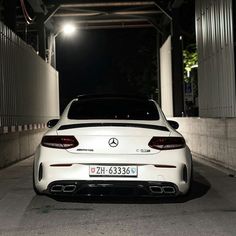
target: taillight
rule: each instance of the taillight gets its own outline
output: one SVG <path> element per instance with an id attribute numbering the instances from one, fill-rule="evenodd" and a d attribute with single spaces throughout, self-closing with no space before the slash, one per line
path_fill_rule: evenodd
<path id="1" fill-rule="evenodd" d="M 185 147 L 185 142 L 184 138 L 180 137 L 153 137 L 150 141 L 148 145 L 149 145 L 149 147 L 160 150 L 164 150 L 177 149 Z"/>
<path id="2" fill-rule="evenodd" d="M 72 148 L 78 146 L 79 144 L 77 140 L 74 136 L 44 136 L 41 143 L 42 146 L 53 148 L 66 149 Z"/>

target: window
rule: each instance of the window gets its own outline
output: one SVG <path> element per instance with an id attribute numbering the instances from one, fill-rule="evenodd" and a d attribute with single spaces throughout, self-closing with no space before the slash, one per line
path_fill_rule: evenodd
<path id="1" fill-rule="evenodd" d="M 71 119 L 114 119 L 135 120 L 159 120 L 159 114 L 156 105 L 151 101 L 138 99 L 112 98 L 94 98 L 92 99 L 82 99 L 78 101 L 72 103 L 68 113 L 68 118 Z"/>

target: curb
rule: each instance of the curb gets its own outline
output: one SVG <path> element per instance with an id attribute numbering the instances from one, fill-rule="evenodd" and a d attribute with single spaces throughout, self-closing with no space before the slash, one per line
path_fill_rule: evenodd
<path id="1" fill-rule="evenodd" d="M 235 177 L 236 179 L 236 170 L 229 168 L 225 167 L 222 165 L 218 163 L 213 160 L 208 160 L 210 159 L 205 156 L 200 155 L 196 153 L 192 153 L 193 160 L 202 164 L 209 166 L 218 170 L 226 174 L 231 177 Z"/>

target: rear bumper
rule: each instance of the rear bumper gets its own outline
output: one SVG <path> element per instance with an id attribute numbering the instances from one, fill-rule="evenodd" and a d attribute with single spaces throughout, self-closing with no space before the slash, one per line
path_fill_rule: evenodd
<path id="1" fill-rule="evenodd" d="M 90 184 L 90 185 L 98 183 L 112 183 L 113 187 L 110 185 L 105 188 L 101 185 L 97 187 L 91 187 L 90 190 L 99 190 L 100 186 L 104 190 L 108 192 L 113 189 L 118 189 L 117 192 L 123 188 L 133 190 L 130 192 L 143 189 L 150 195 L 150 183 L 155 183 L 162 188 L 155 188 L 163 195 L 162 184 L 169 183 L 170 185 L 175 187 L 175 194 L 183 193 L 183 194 L 187 193 L 190 185 L 191 169 L 191 155 L 189 150 L 187 147 L 183 149 L 170 150 L 154 155 L 81 155 L 73 155 L 65 151 L 64 152 L 56 150 L 55 151 L 49 150 L 50 153 L 45 152 L 45 148 L 41 148 L 36 152 L 34 166 L 34 177 L 36 189 L 41 193 L 56 194 L 51 192 L 50 189 L 52 183 L 58 183 L 58 185 L 63 185 L 57 188 L 64 188 L 64 182 L 69 185 L 76 185 L 76 189 L 74 186 L 69 186 L 66 190 L 72 189 L 74 193 L 81 193 L 82 189 L 86 189 L 86 183 Z M 133 165 L 138 166 L 138 177 L 93 177 L 89 175 L 89 165 Z M 130 184 L 135 186 L 129 188 Z M 62 190 L 60 193 L 65 194 Z M 139 187 L 139 185 L 143 185 L 143 187 Z M 121 187 L 118 186 L 122 183 Z"/>
<path id="2" fill-rule="evenodd" d="M 49 184 L 46 191 L 43 192 L 46 194 L 64 196 L 96 196 L 121 196 L 119 195 L 131 196 L 135 195 L 142 196 L 153 196 L 157 197 L 166 196 L 177 196 L 181 194 L 178 188 L 175 184 L 169 182 L 149 181 L 92 181 L 70 180 L 71 181 L 65 180 L 61 180 L 59 181 L 55 181 Z"/>

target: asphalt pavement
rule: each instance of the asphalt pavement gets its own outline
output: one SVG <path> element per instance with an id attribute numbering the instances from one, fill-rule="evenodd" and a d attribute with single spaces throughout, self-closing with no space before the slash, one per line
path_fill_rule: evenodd
<path id="1" fill-rule="evenodd" d="M 56 199 L 46 196 L 36 196 L 32 188 L 32 165 L 33 159 L 30 158 L 0 171 L 0 235 L 15 235 L 19 236 L 38 235 L 54 235 L 58 236 L 77 235 L 81 236 L 86 235 L 107 235 L 111 236 L 116 235 L 162 235 L 192 235 L 236 236 L 236 178 L 228 175 L 216 169 L 197 162 L 194 163 L 194 180 L 192 193 L 186 197 L 180 197 L 173 199 L 164 198 L 160 199 L 132 197 L 107 197 L 85 198 L 64 198 Z"/>

